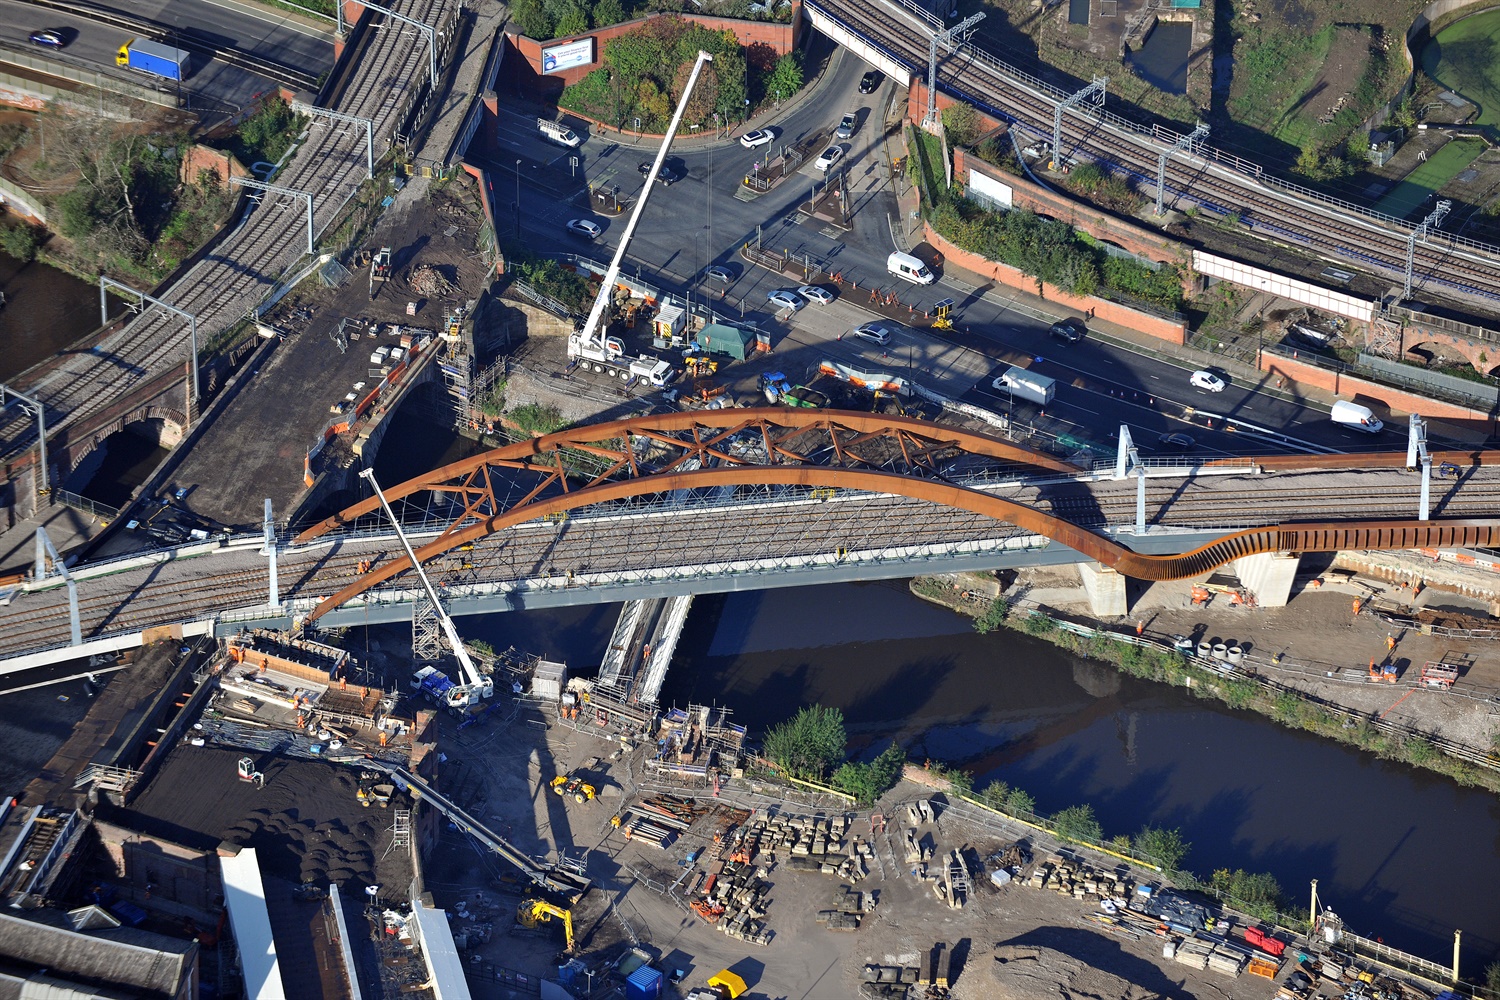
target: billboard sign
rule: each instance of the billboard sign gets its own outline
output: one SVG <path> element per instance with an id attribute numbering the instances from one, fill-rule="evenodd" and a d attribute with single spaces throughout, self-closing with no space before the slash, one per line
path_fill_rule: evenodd
<path id="1" fill-rule="evenodd" d="M 580 40 L 542 50 L 542 73 L 547 74 L 560 72 L 594 63 L 594 40 L 591 36 Z"/>

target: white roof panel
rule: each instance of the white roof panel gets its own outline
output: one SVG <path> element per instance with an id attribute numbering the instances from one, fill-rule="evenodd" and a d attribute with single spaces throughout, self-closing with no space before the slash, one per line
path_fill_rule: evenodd
<path id="1" fill-rule="evenodd" d="M 256 851 L 252 848 L 243 848 L 235 857 L 220 857 L 226 906 L 240 958 L 247 994 L 254 1000 L 286 1000 L 286 993 L 279 967 Z"/>

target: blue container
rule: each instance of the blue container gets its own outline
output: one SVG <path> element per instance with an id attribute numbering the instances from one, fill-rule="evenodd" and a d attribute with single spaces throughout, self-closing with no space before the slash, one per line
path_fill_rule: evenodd
<path id="1" fill-rule="evenodd" d="M 642 966 L 629 976 L 626 982 L 626 1000 L 657 1000 L 662 994 L 664 978 L 661 972 L 648 966 Z"/>

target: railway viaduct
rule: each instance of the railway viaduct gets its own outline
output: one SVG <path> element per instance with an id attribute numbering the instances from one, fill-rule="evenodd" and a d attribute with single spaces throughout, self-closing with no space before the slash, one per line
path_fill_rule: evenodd
<path id="1" fill-rule="evenodd" d="M 1498 454 L 1486 452 L 1433 456 L 1464 467 L 1460 479 L 1439 481 L 1429 521 L 1418 518 L 1419 476 L 1405 469 L 1406 454 L 1149 461 L 1122 474 L 1114 463 L 1084 467 L 988 437 L 922 421 L 860 413 L 775 409 L 666 414 L 592 425 L 505 447 L 385 489 L 452 614 L 464 614 L 1029 565 L 1083 562 L 1105 614 L 1120 613 L 1125 579 L 1191 579 L 1228 564 L 1267 604 L 1286 599 L 1301 553 L 1500 545 Z M 16 671 L 137 645 L 155 636 L 232 633 L 244 627 L 345 626 L 412 620 L 420 589 L 382 512 L 368 499 L 294 536 L 278 535 L 274 575 L 261 536 L 225 537 L 73 569 L 80 641 L 69 638 L 69 587 L 56 577 L 33 579 L 0 597 L 0 672 Z"/>

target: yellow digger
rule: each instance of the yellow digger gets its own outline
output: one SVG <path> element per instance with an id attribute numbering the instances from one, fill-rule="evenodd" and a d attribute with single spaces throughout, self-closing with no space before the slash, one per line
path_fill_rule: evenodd
<path id="1" fill-rule="evenodd" d="M 575 801 L 581 804 L 593 801 L 596 795 L 596 788 L 575 775 L 569 774 L 558 776 L 552 780 L 551 787 L 554 793 L 560 796 L 572 795 Z"/>
<path id="2" fill-rule="evenodd" d="M 561 921 L 564 929 L 566 946 L 564 953 L 570 955 L 574 952 L 575 943 L 571 911 L 540 899 L 530 899 L 522 902 L 517 909 L 517 922 L 522 926 L 529 929 L 537 928 L 542 924 L 557 919 Z"/>

